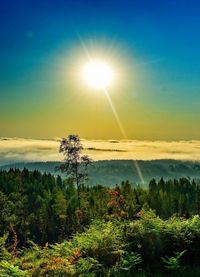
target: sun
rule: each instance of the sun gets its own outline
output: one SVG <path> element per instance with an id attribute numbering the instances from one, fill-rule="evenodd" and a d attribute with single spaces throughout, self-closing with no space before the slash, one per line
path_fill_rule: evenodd
<path id="1" fill-rule="evenodd" d="M 90 86 L 96 89 L 104 89 L 108 87 L 112 81 L 113 79 L 113 71 L 109 64 L 103 61 L 98 60 L 94 60 L 87 63 L 83 66 L 82 75 L 83 80 Z"/>

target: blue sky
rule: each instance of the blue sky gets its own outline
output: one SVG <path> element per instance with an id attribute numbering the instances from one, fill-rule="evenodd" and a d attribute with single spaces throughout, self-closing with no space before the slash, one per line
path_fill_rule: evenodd
<path id="1" fill-rule="evenodd" d="M 24 0 L 12 1 L 0 0 L 0 96 L 1 136 L 51 137 L 64 134 L 61 130 L 64 124 L 58 129 L 48 128 L 46 133 L 27 128 L 27 132 L 23 131 L 29 123 L 36 124 L 39 119 L 38 114 L 43 110 L 47 115 L 43 123 L 48 125 L 48 105 L 53 105 L 55 98 L 52 91 L 56 85 L 56 78 L 44 86 L 44 79 L 53 75 L 48 67 L 55 67 L 55 60 L 62 55 L 65 49 L 69 51 L 80 44 L 80 38 L 84 41 L 93 40 L 105 44 L 109 43 L 118 45 L 127 52 L 127 56 L 145 64 L 139 68 L 141 84 L 136 86 L 146 92 L 138 96 L 138 104 L 142 111 L 149 108 L 154 114 L 151 121 L 147 122 L 143 119 L 144 126 L 152 124 L 153 134 L 148 134 L 138 129 L 137 138 L 164 138 L 199 138 L 198 124 L 200 117 L 199 107 L 200 93 L 200 83 L 199 79 L 200 65 L 200 2 L 196 0 L 187 1 L 182 0 L 154 1 L 98 1 L 90 1 L 50 0 L 36 1 Z M 170 127 L 172 113 L 177 124 L 171 127 L 178 129 L 168 135 L 156 122 L 156 113 L 160 114 L 161 109 L 166 111 L 165 118 L 168 130 Z M 80 118 L 77 132 L 86 137 L 95 137 L 92 131 L 83 131 L 84 123 L 80 127 Z M 108 129 L 102 130 L 103 138 L 118 136 L 115 131 L 107 136 L 104 132 Z M 76 131 L 71 125 L 65 132 Z M 61 99 L 56 102 L 58 109 L 61 104 Z M 30 111 L 30 118 L 24 119 Z M 128 134 L 133 138 L 133 133 Z"/>

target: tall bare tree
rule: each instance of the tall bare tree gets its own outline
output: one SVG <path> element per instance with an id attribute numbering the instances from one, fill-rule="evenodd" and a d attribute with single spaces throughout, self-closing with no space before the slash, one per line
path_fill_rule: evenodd
<path id="1" fill-rule="evenodd" d="M 80 187 L 83 182 L 87 177 L 87 167 L 91 162 L 92 160 L 86 155 L 81 155 L 81 153 L 83 149 L 80 139 L 78 135 L 69 135 L 68 137 L 61 140 L 59 152 L 63 153 L 64 157 L 64 163 L 61 164 L 58 168 L 58 169 L 67 174 L 67 177 L 69 177 L 73 179 L 76 184 L 77 188 L 78 200 L 78 205 L 79 209 L 81 208 L 80 193 Z"/>

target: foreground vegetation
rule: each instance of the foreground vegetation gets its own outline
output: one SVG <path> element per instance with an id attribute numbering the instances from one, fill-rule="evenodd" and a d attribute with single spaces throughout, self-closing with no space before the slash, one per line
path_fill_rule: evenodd
<path id="1" fill-rule="evenodd" d="M 197 215 L 189 219 L 186 219 L 173 217 L 165 221 L 156 216 L 152 211 L 142 211 L 139 214 L 137 220 L 131 220 L 116 218 L 101 220 L 94 220 L 84 232 L 75 234 L 71 239 L 52 245 L 47 244 L 42 247 L 30 242 L 28 248 L 22 248 L 21 250 L 11 249 L 8 251 L 5 246 L 7 236 L 2 237 L 0 243 L 0 276 L 166 276 L 188 276 L 189 273 L 193 276 L 199 276 L 200 256 L 200 217 Z"/>
<path id="2" fill-rule="evenodd" d="M 34 171 L 12 169 L 8 171 L 0 171 L 0 178 L 0 276 L 166 276 L 200 276 L 200 219 L 199 215 L 200 209 L 200 187 L 198 181 L 182 178 L 178 180 L 165 181 L 161 179 L 158 183 L 154 180 L 150 182 L 148 191 L 138 187 L 134 187 L 127 181 L 114 188 L 108 188 L 98 185 L 93 187 L 89 187 L 81 184 L 79 188 L 80 203 L 78 203 L 77 189 L 70 178 L 64 181 L 59 177 Z"/>

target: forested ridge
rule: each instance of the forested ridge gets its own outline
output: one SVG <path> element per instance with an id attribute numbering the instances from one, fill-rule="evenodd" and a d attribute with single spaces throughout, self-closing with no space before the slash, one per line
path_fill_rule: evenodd
<path id="1" fill-rule="evenodd" d="M 152 179 L 147 190 L 137 186 L 132 186 L 127 180 L 112 188 L 99 185 L 94 186 L 80 185 L 80 208 L 78 202 L 77 190 L 72 179 L 63 179 L 59 176 L 28 170 L 11 169 L 7 171 L 0 171 L 0 249 L 0 276 L 132 276 L 133 272 L 139 276 L 149 276 L 147 272 L 154 274 L 168 274 L 173 271 L 173 276 L 183 275 L 187 276 L 189 268 L 193 265 L 193 276 L 199 276 L 200 254 L 199 242 L 200 238 L 200 181 L 186 178 L 175 179 L 166 181 L 162 178 L 158 181 Z"/>
<path id="2" fill-rule="evenodd" d="M 136 160 L 138 161 L 130 160 L 112 160 L 94 161 L 88 169 L 88 184 L 92 186 L 98 184 L 109 186 L 115 186 L 123 181 L 128 179 L 130 183 L 135 184 L 139 183 L 143 187 L 147 187 L 150 180 L 154 178 L 158 181 L 162 176 L 166 179 L 178 179 L 182 177 L 200 178 L 200 163 L 197 161 L 188 161 L 172 160 L 162 159 L 160 160 Z M 26 168 L 32 171 L 37 170 L 43 172 L 50 173 L 56 176 L 59 173 L 54 169 L 58 166 L 63 162 L 49 161 L 47 162 L 22 162 L 10 163 L 6 165 L 0 165 L 0 170 L 8 170 L 11 168 L 18 168 L 22 170 Z M 144 184 L 142 184 L 135 166 L 136 161 L 141 170 L 143 177 Z M 67 177 L 65 176 L 60 173 L 62 177 Z"/>

